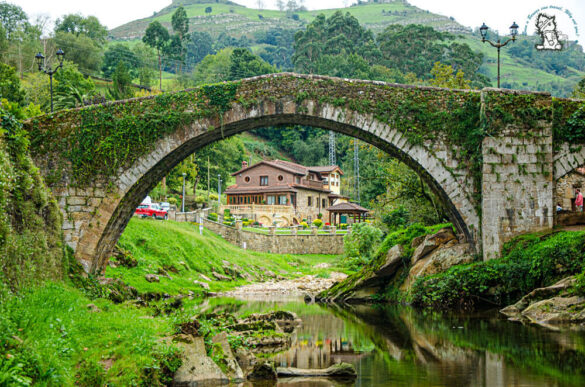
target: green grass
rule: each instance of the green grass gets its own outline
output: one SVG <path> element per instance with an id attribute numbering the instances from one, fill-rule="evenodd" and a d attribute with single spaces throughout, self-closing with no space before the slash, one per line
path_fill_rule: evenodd
<path id="1" fill-rule="evenodd" d="M 332 255 L 281 255 L 244 250 L 227 242 L 219 236 L 207 230 L 200 236 L 197 227 L 191 224 L 168 221 L 156 221 L 133 218 L 119 240 L 119 246 L 131 252 L 138 261 L 137 267 L 133 268 L 119 267 L 115 268 L 107 267 L 106 276 L 121 279 L 141 292 L 165 292 L 171 294 L 187 294 L 190 290 L 196 292 L 201 290 L 200 286 L 192 284 L 194 280 L 201 280 L 201 273 L 212 279 L 212 270 L 225 275 L 222 260 L 236 264 L 252 275 L 261 273 L 266 269 L 287 278 L 291 278 L 307 274 L 318 274 L 323 271 L 313 269 L 314 265 L 325 262 L 332 264 L 334 270 L 345 271 L 338 265 L 339 257 Z M 231 281 L 210 281 L 211 291 L 223 291 L 248 282 L 242 279 Z M 145 274 L 155 274 L 164 266 L 172 279 L 160 275 L 160 283 L 150 283 L 145 280 Z M 174 273 L 169 270 L 172 266 L 179 273 Z"/>
<path id="2" fill-rule="evenodd" d="M 160 370 L 161 363 L 172 361 L 177 366 L 176 349 L 160 342 L 160 338 L 173 334 L 173 321 L 169 317 L 150 318 L 148 309 L 138 309 L 122 305 L 116 305 L 105 299 L 90 300 L 81 291 L 64 284 L 48 283 L 41 287 L 29 289 L 17 295 L 0 297 L 0 385 L 25 385 L 29 382 L 39 385 L 104 385 L 107 380 L 112 385 L 156 385 L 165 380 Z M 93 313 L 86 306 L 92 302 L 102 311 Z"/>
<path id="3" fill-rule="evenodd" d="M 585 232 L 552 232 L 523 235 L 506 244 L 501 258 L 464 265 L 457 265 L 444 272 L 417 280 L 411 290 L 410 299 L 416 305 L 443 308 L 471 308 L 476 304 L 485 304 L 503 306 L 516 302 L 519 298 L 536 288 L 548 286 L 565 277 L 582 273 L 585 268 Z"/>

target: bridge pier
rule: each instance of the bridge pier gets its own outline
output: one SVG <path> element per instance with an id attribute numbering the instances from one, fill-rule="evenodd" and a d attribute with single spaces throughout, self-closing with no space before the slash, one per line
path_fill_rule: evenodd
<path id="1" fill-rule="evenodd" d="M 515 110 L 508 112 L 509 116 L 503 118 L 500 110 L 493 109 L 496 104 L 501 110 L 502 96 L 523 94 L 522 93 L 500 89 L 483 89 L 482 94 L 482 122 L 487 134 L 482 145 L 483 164 L 482 171 L 482 240 L 484 260 L 498 257 L 504 244 L 515 236 L 524 233 L 551 230 L 554 224 L 553 132 L 551 119 L 542 119 L 528 122 Z M 530 104 L 545 108 L 551 105 L 551 95 L 530 93 L 531 99 Z M 492 137 L 488 133 L 498 133 Z"/>

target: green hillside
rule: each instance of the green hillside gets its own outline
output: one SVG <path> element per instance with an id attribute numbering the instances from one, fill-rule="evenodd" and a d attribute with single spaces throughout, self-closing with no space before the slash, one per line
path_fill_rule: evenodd
<path id="1" fill-rule="evenodd" d="M 157 19 L 170 30 L 172 13 L 182 4 L 189 18 L 191 31 L 208 32 L 215 40 L 222 32 L 237 38 L 245 36 L 250 40 L 253 52 L 260 52 L 265 45 L 254 43 L 256 34 L 278 27 L 285 29 L 301 29 L 319 14 L 332 15 L 337 9 L 320 10 L 289 13 L 276 10 L 261 10 L 245 7 L 228 1 L 192 0 L 175 0 L 171 5 L 156 13 L 151 17 L 134 21 L 116 28 L 110 31 L 111 38 L 117 41 L 124 40 L 132 44 L 140 39 L 149 23 Z M 439 31 L 447 31 L 454 34 L 454 39 L 467 44 L 474 50 L 484 54 L 484 63 L 480 69 L 496 86 L 497 62 L 497 51 L 488 44 L 482 43 L 478 35 L 473 33 L 471 29 L 460 24 L 450 17 L 436 14 L 420 9 L 400 0 L 394 2 L 382 4 L 374 3 L 355 6 L 344 9 L 358 19 L 362 25 L 377 34 L 392 24 L 418 24 L 430 26 Z M 502 50 L 501 63 L 502 87 L 527 90 L 549 91 L 558 96 L 568 96 L 578 81 L 585 76 L 585 71 L 571 68 L 559 74 L 540 69 L 532 61 L 509 55 L 509 48 L 512 44 Z"/>
<path id="2" fill-rule="evenodd" d="M 299 18 L 277 10 L 259 10 L 228 2 L 211 2 L 199 0 L 175 0 L 171 5 L 156 13 L 151 17 L 133 21 L 118 27 L 110 31 L 111 37 L 116 40 L 130 40 L 141 38 L 150 22 L 157 20 L 170 30 L 172 13 L 181 5 L 185 8 L 190 24 L 191 31 L 209 32 L 214 38 L 223 32 L 236 36 L 246 35 L 252 37 L 255 32 L 264 31 L 276 27 L 288 29 L 297 29 L 310 22 L 319 14 L 331 15 L 338 9 L 319 10 L 295 12 Z M 386 4 L 368 4 L 347 8 L 348 12 L 355 16 L 365 27 L 378 33 L 384 30 L 389 24 L 422 24 L 430 26 L 438 30 L 459 33 L 470 32 L 469 28 L 463 26 L 446 16 L 431 13 L 400 1 Z M 213 8 L 211 13 L 204 12 L 209 7 Z"/>

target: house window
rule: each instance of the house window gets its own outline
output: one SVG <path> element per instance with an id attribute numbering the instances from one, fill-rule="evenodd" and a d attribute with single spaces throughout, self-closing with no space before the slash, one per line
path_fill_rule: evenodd
<path id="1" fill-rule="evenodd" d="M 248 176 L 247 175 L 244 179 L 246 183 L 249 183 L 250 181 L 250 177 Z"/>
<path id="2" fill-rule="evenodd" d="M 308 196 L 307 201 L 307 206 L 310 207 L 312 206 L 312 197 L 310 196 Z"/>
<path id="3" fill-rule="evenodd" d="M 280 195 L 279 198 L 279 204 L 282 205 L 286 205 L 287 203 L 287 195 Z"/>
<path id="4" fill-rule="evenodd" d="M 283 181 L 284 178 L 283 175 L 279 175 L 278 178 L 279 181 Z"/>
<path id="5" fill-rule="evenodd" d="M 326 199 L 322 199 L 322 208 L 326 208 Z"/>
<path id="6" fill-rule="evenodd" d="M 298 176 L 296 176 L 295 179 L 295 183 L 300 184 L 301 182 L 301 178 Z"/>
<path id="7" fill-rule="evenodd" d="M 267 196 L 267 204 L 270 205 L 274 205 L 276 201 L 276 197 L 271 195 L 269 196 Z"/>
<path id="8" fill-rule="evenodd" d="M 268 186 L 268 176 L 260 176 L 260 186 Z"/>

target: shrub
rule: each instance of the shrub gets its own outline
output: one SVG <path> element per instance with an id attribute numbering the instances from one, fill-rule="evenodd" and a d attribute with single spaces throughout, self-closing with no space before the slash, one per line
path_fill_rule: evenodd
<path id="1" fill-rule="evenodd" d="M 344 238 L 344 249 L 346 258 L 350 259 L 353 258 L 358 258 L 362 263 L 366 263 L 371 260 L 373 251 L 380 242 L 384 233 L 379 229 L 367 223 L 359 223 L 354 225 L 351 234 L 347 234 Z"/>
<path id="2" fill-rule="evenodd" d="M 313 220 L 312 224 L 318 228 L 319 228 L 323 225 L 323 221 L 320 219 L 317 219 Z"/>
<path id="3" fill-rule="evenodd" d="M 346 230 L 348 227 L 349 226 L 345 223 L 340 223 L 338 226 L 338 228 L 342 230 Z"/>
<path id="4" fill-rule="evenodd" d="M 445 308 L 464 308 L 471 309 L 477 303 L 482 303 L 502 305 L 512 303 L 535 288 L 548 286 L 566 276 L 582 273 L 585 268 L 585 232 L 559 232 L 544 234 L 530 234 L 516 238 L 504 246 L 502 258 L 465 265 L 456 266 L 442 273 L 417 280 L 411 291 L 411 302 L 417 305 Z"/>
<path id="5" fill-rule="evenodd" d="M 223 213 L 224 218 L 226 217 L 230 217 L 231 215 L 231 213 L 229 209 L 224 209 L 224 215 Z"/>
<path id="6" fill-rule="evenodd" d="M 216 213 L 209 213 L 208 216 L 208 220 L 209 220 L 217 222 L 218 220 L 218 214 Z"/>
<path id="7" fill-rule="evenodd" d="M 218 199 L 218 195 L 216 194 L 210 194 L 209 196 L 209 200 L 213 201 L 217 201 Z"/>
<path id="8" fill-rule="evenodd" d="M 317 216 L 318 219 L 322 219 L 323 215 L 322 213 L 319 213 Z"/>
<path id="9" fill-rule="evenodd" d="M 177 199 L 173 197 L 169 197 L 168 199 L 168 203 L 172 205 L 177 205 L 178 201 Z"/>
<path id="10" fill-rule="evenodd" d="M 303 228 L 303 229 L 307 229 L 309 226 L 307 222 L 305 221 L 304 221 L 300 223 L 300 226 L 304 227 Z"/>
<path id="11" fill-rule="evenodd" d="M 197 195 L 195 199 L 195 203 L 200 204 L 206 203 L 206 198 L 204 196 L 200 195 Z"/>

